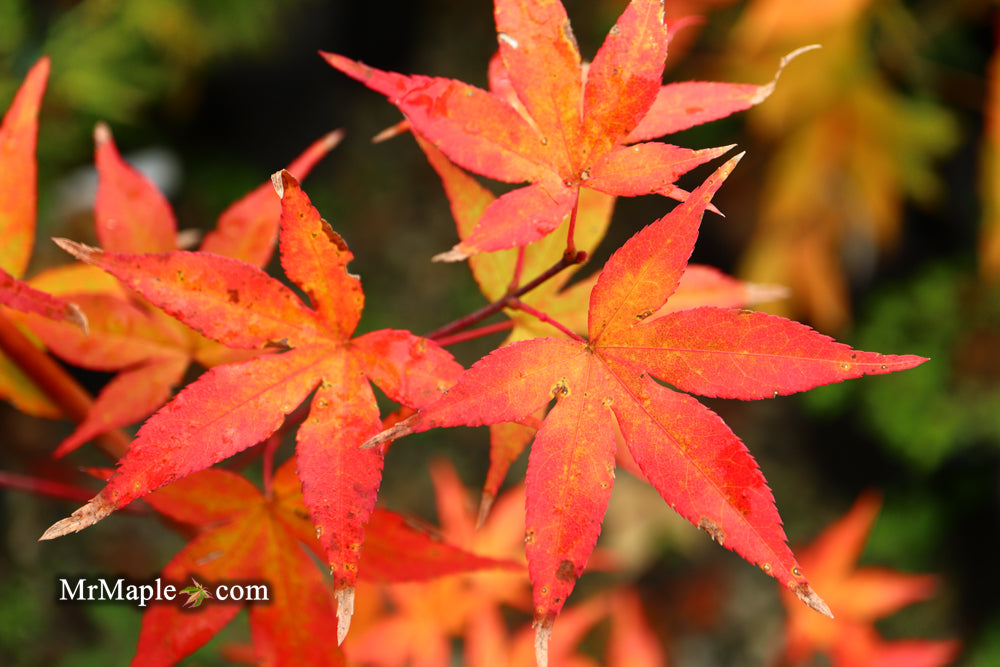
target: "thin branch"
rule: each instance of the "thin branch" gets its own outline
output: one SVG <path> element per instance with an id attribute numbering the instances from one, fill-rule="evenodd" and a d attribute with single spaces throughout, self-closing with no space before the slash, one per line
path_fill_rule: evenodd
<path id="1" fill-rule="evenodd" d="M 520 310 L 533 316 L 543 322 L 549 324 L 568 336 L 574 339 L 586 343 L 586 339 L 551 317 L 547 314 L 517 299 L 514 299 L 507 305 L 511 308 Z"/>
<path id="2" fill-rule="evenodd" d="M 512 278 L 507 290 L 508 293 L 513 293 L 519 288 L 522 274 L 525 257 L 525 246 L 518 247 L 518 253 Z"/>
<path id="3" fill-rule="evenodd" d="M 445 347 L 458 343 L 473 339 L 490 335 L 498 332 L 512 329 L 515 324 L 513 320 L 508 319 L 503 321 L 487 325 L 448 336 L 434 339 L 440 346 Z"/>
<path id="4" fill-rule="evenodd" d="M 582 263 L 586 260 L 588 254 L 584 251 L 579 251 L 571 257 L 566 255 L 547 270 L 525 285 L 507 294 L 493 302 L 426 335 L 425 337 L 437 341 L 443 338 L 448 338 L 456 333 L 472 326 L 507 307 L 511 300 L 517 299 L 542 284 L 568 267 Z"/>
<path id="5" fill-rule="evenodd" d="M 49 497 L 82 502 L 87 502 L 95 495 L 92 490 L 57 481 L 23 475 L 16 473 L 0 470 L 0 488 L 15 489 Z"/>
<path id="6" fill-rule="evenodd" d="M 577 188 L 575 201 L 571 210 L 567 234 L 567 244 L 564 257 L 575 257 L 577 253 L 575 243 L 575 231 L 579 204 L 580 188 Z"/>

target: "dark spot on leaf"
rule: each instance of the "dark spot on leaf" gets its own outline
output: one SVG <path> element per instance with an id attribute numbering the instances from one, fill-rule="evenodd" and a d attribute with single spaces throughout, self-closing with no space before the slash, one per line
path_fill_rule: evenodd
<path id="1" fill-rule="evenodd" d="M 239 303 L 240 299 L 239 290 L 235 289 L 227 289 L 228 299 L 230 303 Z"/>
<path id="2" fill-rule="evenodd" d="M 652 311 L 650 310 L 646 310 L 638 314 L 634 317 L 639 320 L 643 320 L 647 318 L 652 315 Z"/>
<path id="3" fill-rule="evenodd" d="M 562 581 L 575 581 L 578 577 L 575 565 L 570 560 L 563 560 L 559 565 L 556 572 L 556 578 Z"/>

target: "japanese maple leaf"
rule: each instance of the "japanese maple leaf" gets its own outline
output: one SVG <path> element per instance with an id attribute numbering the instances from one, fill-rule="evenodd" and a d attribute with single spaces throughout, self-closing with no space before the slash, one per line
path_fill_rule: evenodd
<path id="1" fill-rule="evenodd" d="M 144 424 L 107 486 L 86 505 L 48 530 L 43 537 L 51 538 L 86 527 L 151 490 L 206 467 L 269 437 L 301 402 L 314 393 L 307 418 L 298 430 L 297 450 L 304 497 L 334 575 L 340 607 L 340 641 L 347 631 L 363 534 L 381 478 L 382 451 L 358 451 L 358 445 L 382 429 L 371 379 L 387 396 L 410 407 L 419 407 L 455 380 L 461 369 L 448 353 L 430 341 L 401 330 L 379 330 L 352 338 L 365 300 L 359 279 L 345 270 L 353 256 L 342 239 L 324 221 L 291 175 L 284 171 L 274 175 L 274 184 L 281 198 L 280 258 L 287 276 L 306 292 L 315 308 L 306 307 L 295 292 L 256 267 L 234 259 L 205 253 L 179 251 L 142 255 L 111 253 L 63 240 L 59 244 L 79 258 L 104 268 L 155 304 L 208 337 L 234 348 L 285 351 L 214 367 L 184 389 Z"/>
<path id="2" fill-rule="evenodd" d="M 696 308 L 651 318 L 676 289 L 693 247 L 701 217 L 712 195 L 737 163 L 739 156 L 726 163 L 674 210 L 632 237 L 606 264 L 590 296 L 588 338 L 538 338 L 501 347 L 472 366 L 447 394 L 369 442 L 374 445 L 405 434 L 439 426 L 478 425 L 523 419 L 555 399 L 532 445 L 527 469 L 526 551 L 533 588 L 540 664 L 544 663 L 552 625 L 594 547 L 614 480 L 616 430 L 620 430 L 630 453 L 646 477 L 674 509 L 713 538 L 759 566 L 812 607 L 826 614 L 830 611 L 808 583 L 788 546 L 771 493 L 751 454 L 720 418 L 688 394 L 747 399 L 769 398 L 871 373 L 886 373 L 919 365 L 924 358 L 855 351 L 799 323 L 756 312 L 713 307 Z"/>
<path id="3" fill-rule="evenodd" d="M 185 607 L 198 607 L 207 599 L 213 599 L 213 596 L 206 590 L 204 586 L 192 577 L 190 577 L 193 585 L 178 591 L 189 596 L 187 600 L 183 605 Z"/>
<path id="4" fill-rule="evenodd" d="M 322 556 L 322 548 L 306 512 L 293 458 L 276 470 L 272 482 L 264 495 L 244 478 L 232 472 L 216 469 L 200 471 L 146 496 L 149 503 L 163 515 L 198 530 L 191 542 L 172 558 L 159 575 L 166 581 L 195 581 L 196 585 L 178 592 L 190 594 L 192 600 L 204 602 L 218 584 L 236 582 L 268 585 L 269 599 L 263 603 L 213 600 L 195 611 L 183 610 L 189 605 L 152 604 L 144 615 L 137 650 L 132 662 L 136 665 L 172 665 L 201 646 L 232 620 L 241 609 L 248 608 L 253 646 L 258 664 L 321 665 L 344 665 L 343 653 L 336 645 L 319 639 L 328 636 L 337 623 L 332 597 L 327 581 L 308 552 Z M 447 574 L 517 564 L 477 556 L 412 527 L 398 514 L 377 508 L 372 515 L 368 539 L 375 547 L 362 558 L 359 577 L 373 581 L 420 581 Z M 395 560 L 385 559 L 377 545 L 390 544 L 397 548 Z"/>
<path id="5" fill-rule="evenodd" d="M 36 277 L 32 283 L 50 292 L 69 295 L 94 322 L 89 336 L 48 321 L 31 320 L 27 323 L 52 352 L 73 365 L 117 374 L 99 393 L 85 420 L 55 449 L 54 456 L 65 455 L 103 432 L 142 421 L 167 401 L 174 386 L 179 385 L 193 360 L 208 367 L 244 356 L 206 338 L 161 311 L 135 299 L 127 292 L 82 276 L 78 266 L 54 268 Z M 115 252 L 166 252 L 178 249 L 178 230 L 172 207 L 156 186 L 122 158 L 106 125 L 100 123 L 95 130 L 95 157 L 98 179 L 95 207 L 96 235 L 103 249 Z M 270 183 L 265 183 L 233 204 L 219 218 L 217 228 L 206 236 L 201 249 L 263 266 L 270 258 L 280 216 L 280 203 Z M 318 140 L 288 167 L 300 178 L 305 177 L 316 162 L 338 143 L 341 133 L 334 132 Z M 109 277 L 95 267 L 86 267 L 105 277 Z"/>
<path id="6" fill-rule="evenodd" d="M 784 659 L 788 665 L 811 664 L 815 653 L 827 654 L 833 667 L 939 667 L 949 663 L 956 657 L 959 646 L 957 641 L 905 640 L 885 641 L 874 626 L 876 620 L 889 615 L 910 604 L 929 598 L 937 588 L 937 578 L 931 575 L 911 575 L 880 567 L 857 568 L 856 564 L 880 509 L 881 500 L 876 493 L 866 493 L 859 497 L 849 512 L 828 527 L 808 546 L 799 550 L 801 565 L 809 570 L 814 583 L 828 593 L 827 599 L 837 618 L 827 619 L 808 613 L 786 595 L 782 597 L 788 613 Z"/>
<path id="7" fill-rule="evenodd" d="M 68 322 L 86 332 L 86 319 L 77 306 L 34 288 L 21 280 L 31 258 L 35 234 L 37 206 L 37 162 L 35 157 L 38 129 L 38 115 L 50 68 L 49 58 L 43 57 L 31 67 L 0 124 L 0 316 L 3 329 L 13 325 L 6 322 L 4 306 L 23 313 L 33 313 L 48 319 Z M 38 416 L 55 416 L 59 411 L 23 373 L 14 361 L 1 351 L 5 345 L 0 345 L 0 397 L 11 400 L 21 411 Z"/>
<path id="8" fill-rule="evenodd" d="M 599 663 L 576 650 L 595 625 L 606 617 L 610 622 L 604 664 L 608 667 L 659 667 L 666 664 L 663 647 L 645 617 L 636 590 L 620 589 L 603 592 L 578 605 L 569 607 L 561 618 L 559 632 L 553 637 L 551 652 L 554 663 L 566 667 L 596 667 Z M 535 661 L 532 633 L 530 628 L 519 629 L 511 637 L 497 609 L 485 609 L 472 619 L 466 637 L 464 656 L 468 667 L 531 667 Z"/>
<path id="9" fill-rule="evenodd" d="M 422 667 L 448 664 L 452 641 L 463 636 L 476 617 L 503 604 L 523 609 L 529 606 L 527 573 L 523 565 L 523 487 L 515 487 L 499 497 L 496 510 L 482 526 L 476 531 L 476 513 L 468 493 L 450 464 L 436 461 L 431 467 L 441 538 L 470 552 L 519 566 L 438 578 L 424 583 L 408 583 L 385 586 L 378 597 L 388 598 L 390 611 L 379 616 L 345 646 L 348 658 L 358 664 L 387 666 L 403 664 Z M 361 564 L 366 564 L 367 545 Z"/>
<path id="10" fill-rule="evenodd" d="M 555 265 L 564 255 L 565 243 L 559 231 L 525 247 L 475 255 L 468 259 L 469 267 L 484 296 L 491 301 L 500 300 L 517 281 L 527 285 Z M 776 286 L 750 284 L 735 279 L 711 267 L 689 264 L 669 301 L 653 316 L 700 306 L 741 307 L 782 297 L 786 290 Z M 598 273 L 566 285 L 582 264 L 573 264 L 518 299 L 580 334 L 587 333 L 587 305 Z M 465 238 L 471 233 L 484 211 L 497 198 L 473 178 L 450 161 L 427 141 L 415 135 L 429 162 L 441 178 L 460 237 Z M 534 436 L 535 428 L 528 424 L 504 423 L 490 426 L 490 465 L 484 485 L 480 520 L 488 511 L 510 467 Z M 615 198 L 593 190 L 583 189 L 580 194 L 576 224 L 576 248 L 590 256 L 604 237 L 611 219 Z M 559 333 L 555 327 L 522 310 L 507 308 L 504 312 L 512 321 L 513 327 L 504 344 L 535 337 Z"/>
<path id="11" fill-rule="evenodd" d="M 513 95 L 486 91 L 453 79 L 403 75 L 379 70 L 335 54 L 322 54 L 331 65 L 389 98 L 403 112 L 415 131 L 429 140 L 457 164 L 476 173 L 505 182 L 531 184 L 503 195 L 487 208 L 474 231 L 445 258 L 458 260 L 475 253 L 525 245 L 552 232 L 575 207 L 581 186 L 612 195 L 660 194 L 682 196 L 673 184 L 677 177 L 702 163 L 724 153 L 729 147 L 695 150 L 654 142 L 625 145 L 657 101 L 670 34 L 664 22 L 662 0 L 632 0 L 585 71 L 565 10 L 559 0 L 495 0 L 495 14 L 500 56 Z M 701 104 L 702 100 L 683 100 L 688 108 Z"/>

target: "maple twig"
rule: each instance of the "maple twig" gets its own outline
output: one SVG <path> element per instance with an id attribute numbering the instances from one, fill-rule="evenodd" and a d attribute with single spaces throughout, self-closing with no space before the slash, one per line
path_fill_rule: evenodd
<path id="1" fill-rule="evenodd" d="M 520 287 L 520 283 L 525 257 L 525 246 L 518 247 L 518 253 L 511 281 L 506 292 L 513 293 Z"/>
<path id="2" fill-rule="evenodd" d="M 520 310 L 533 316 L 541 321 L 551 325 L 575 340 L 586 342 L 584 338 L 545 313 L 517 299 L 512 299 L 508 306 L 511 308 Z"/>
<path id="3" fill-rule="evenodd" d="M 502 331 L 513 329 L 515 322 L 509 319 L 503 321 L 487 325 L 448 336 L 434 339 L 440 346 L 444 347 L 461 342 L 493 334 Z"/>
<path id="4" fill-rule="evenodd" d="M 71 375 L 50 356 L 31 342 L 20 329 L 0 313 L 0 348 L 27 377 L 69 418 L 80 424 L 85 420 L 93 404 L 93 398 Z M 96 437 L 95 441 L 102 450 L 115 460 L 119 459 L 128 448 L 131 440 L 122 430 L 116 429 Z"/>
<path id="5" fill-rule="evenodd" d="M 564 257 L 575 257 L 577 253 L 575 245 L 575 229 L 579 204 L 580 188 L 576 189 L 576 197 L 570 213 L 570 219 L 568 224 L 567 239 L 567 244 Z"/>
<path id="6" fill-rule="evenodd" d="M 263 491 L 266 498 L 271 499 L 274 491 L 272 486 L 274 467 L 274 456 L 277 450 L 280 446 L 283 440 L 282 435 L 279 431 L 267 439 L 264 444 L 263 463 Z"/>
<path id="7" fill-rule="evenodd" d="M 56 481 L 28 476 L 0 470 L 0 488 L 15 489 L 50 497 L 83 502 L 90 500 L 94 494 L 92 490 Z"/>
<path id="8" fill-rule="evenodd" d="M 511 300 L 515 300 L 539 286 L 568 267 L 582 263 L 586 260 L 588 254 L 584 251 L 577 251 L 573 256 L 565 255 L 551 267 L 530 282 L 477 310 L 429 333 L 424 336 L 436 342 L 443 338 L 448 338 L 456 333 L 476 324 L 507 307 Z"/>

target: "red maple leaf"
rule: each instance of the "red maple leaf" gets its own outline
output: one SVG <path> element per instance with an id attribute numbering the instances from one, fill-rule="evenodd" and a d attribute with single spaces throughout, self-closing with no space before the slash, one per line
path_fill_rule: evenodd
<path id="1" fill-rule="evenodd" d="M 809 545 L 799 550 L 800 564 L 809 570 L 813 582 L 827 592 L 827 600 L 837 616 L 831 620 L 810 614 L 786 595 L 782 597 L 788 613 L 784 662 L 790 665 L 811 664 L 816 652 L 828 655 L 833 667 L 940 667 L 953 661 L 959 649 L 959 642 L 914 639 L 885 641 L 875 627 L 874 622 L 910 604 L 927 599 L 934 593 L 938 583 L 935 576 L 906 574 L 883 567 L 855 567 L 881 506 L 881 500 L 876 493 L 866 493 L 859 497 L 849 512 L 828 527 Z"/>
<path id="2" fill-rule="evenodd" d="M 192 360 L 208 367 L 246 357 L 248 353 L 229 350 L 138 299 L 97 267 L 71 265 L 50 269 L 32 279 L 32 284 L 48 292 L 70 297 L 93 322 L 90 333 L 76 332 L 50 321 L 31 319 L 27 324 L 54 354 L 74 365 L 117 374 L 99 393 L 85 420 L 55 449 L 54 456 L 63 456 L 104 432 L 143 420 L 167 401 L 174 386 L 180 384 Z M 156 186 L 121 157 L 108 127 L 99 123 L 95 130 L 95 157 L 98 179 L 95 207 L 96 236 L 103 250 L 136 253 L 178 250 L 178 230 L 172 207 Z M 270 259 L 280 216 L 280 203 L 270 183 L 265 183 L 236 202 L 220 215 L 216 229 L 205 237 L 201 249 L 263 266 Z M 288 167 L 300 178 L 307 176 L 313 165 L 340 141 L 341 132 L 333 132 L 315 142 Z"/>
<path id="3" fill-rule="evenodd" d="M 314 393 L 309 413 L 298 431 L 297 450 L 304 497 L 334 575 L 340 607 L 340 641 L 347 632 L 361 544 L 381 478 L 383 451 L 358 449 L 358 445 L 382 429 L 371 380 L 390 398 L 410 407 L 420 407 L 455 380 L 462 369 L 448 353 L 430 341 L 401 330 L 380 330 L 352 338 L 365 300 L 359 279 L 345 270 L 353 256 L 342 239 L 324 221 L 291 175 L 283 171 L 273 177 L 281 199 L 280 259 L 288 277 L 306 293 L 314 307 L 309 309 L 293 291 L 255 266 L 237 260 L 205 253 L 179 251 L 142 255 L 111 253 L 63 240 L 58 243 L 79 258 L 104 268 L 155 304 L 208 337 L 238 349 L 285 350 L 241 362 L 216 366 L 187 387 L 144 424 L 107 486 L 86 505 L 50 528 L 43 537 L 51 538 L 86 527 L 151 490 L 206 467 L 269 437 L 301 402 Z"/>
<path id="4" fill-rule="evenodd" d="M 757 312 L 705 306 L 653 317 L 676 289 L 692 251 L 702 215 L 714 193 L 740 158 L 730 160 L 670 213 L 633 236 L 605 265 L 590 296 L 588 340 L 567 331 L 568 337 L 537 338 L 499 348 L 472 366 L 444 396 L 370 441 L 371 446 L 410 433 L 441 426 L 478 425 L 523 419 L 555 400 L 532 445 L 527 471 L 526 550 L 533 587 L 539 664 L 544 664 L 551 627 L 595 546 L 614 480 L 616 430 L 621 432 L 630 453 L 646 477 L 674 509 L 713 538 L 759 566 L 812 607 L 828 615 L 829 609 L 811 588 L 788 547 L 772 495 L 751 454 L 719 417 L 688 394 L 726 398 L 757 399 L 793 393 L 835 381 L 911 368 L 925 359 L 855 351 L 799 323 Z"/>
<path id="5" fill-rule="evenodd" d="M 468 259 L 469 267 L 484 296 L 491 301 L 501 299 L 516 283 L 530 284 L 564 256 L 565 246 L 563 231 L 546 237 L 525 247 L 475 255 Z M 785 291 L 779 287 L 744 283 L 708 266 L 689 264 L 680 279 L 677 290 L 654 316 L 700 306 L 741 307 L 782 297 Z M 518 303 L 526 304 L 579 334 L 587 333 L 587 305 L 598 274 L 567 284 L 583 263 L 569 266 L 518 299 Z M 460 238 L 464 239 L 472 232 L 483 213 L 497 198 L 418 135 L 414 136 L 442 181 Z M 490 426 L 490 465 L 484 485 L 479 520 L 487 513 L 510 467 L 533 437 L 539 419 L 532 418 L 529 423 L 503 423 Z M 584 188 L 580 194 L 576 224 L 576 248 L 591 256 L 607 232 L 616 198 Z M 504 312 L 511 320 L 511 331 L 503 344 L 557 333 L 559 329 L 523 310 L 508 307 Z M 619 457 L 619 464 L 627 465 L 632 459 Z M 629 470 L 637 472 L 633 463 Z"/>
<path id="6" fill-rule="evenodd" d="M 194 614 L 177 604 L 152 604 L 145 613 L 133 665 L 172 665 L 216 635 L 243 608 L 248 608 L 255 658 L 259 664 L 292 665 L 344 665 L 341 648 L 316 638 L 327 636 L 338 623 L 328 582 L 303 546 L 322 558 L 323 552 L 303 503 L 301 487 L 295 473 L 295 459 L 290 459 L 276 471 L 264 494 L 238 474 L 219 469 L 203 470 L 148 495 L 145 500 L 161 513 L 179 523 L 195 527 L 199 532 L 164 568 L 160 575 L 164 581 L 183 582 L 195 579 L 210 596 L 218 584 L 239 582 L 267 586 L 267 602 L 206 601 Z M 520 567 L 517 563 L 477 556 L 410 526 L 402 516 L 383 509 L 374 509 L 368 531 L 367 548 L 359 566 L 359 578 L 371 581 L 420 581 L 449 574 L 496 567 Z M 396 559 L 386 559 L 379 545 L 394 545 Z M 402 551 L 408 558 L 397 558 Z"/>
<path id="7" fill-rule="evenodd" d="M 361 630 L 345 648 L 350 661 L 366 665 L 447 665 L 453 639 L 462 636 L 477 617 L 499 607 L 500 602 L 524 610 L 529 606 L 527 574 L 523 564 L 523 487 L 512 489 L 498 498 L 497 509 L 480 529 L 476 531 L 476 514 L 465 489 L 451 465 L 440 461 L 431 465 L 441 536 L 446 540 L 473 553 L 522 563 L 517 569 L 479 571 L 461 576 L 442 577 L 425 583 L 412 583 L 388 585 L 366 597 L 387 599 L 389 608 Z M 361 564 L 366 564 L 369 548 L 367 542 Z M 398 561 L 400 553 L 410 553 L 405 549 L 396 549 L 395 554 Z"/>
<path id="8" fill-rule="evenodd" d="M 32 313 L 50 320 L 68 322 L 83 333 L 87 332 L 87 320 L 76 305 L 38 290 L 21 280 L 31 258 L 34 243 L 37 207 L 37 171 L 36 150 L 38 130 L 38 115 L 50 68 L 49 58 L 43 57 L 36 62 L 26 75 L 0 125 L 0 320 L 3 330 L 12 325 L 7 323 L 4 307 L 23 313 Z M 8 399 L 24 412 L 38 416 L 54 416 L 59 411 L 50 401 L 23 373 L 15 362 L 0 351 L 0 397 Z M 3 348 L 9 348 L 9 337 L 5 332 Z"/>
<path id="9" fill-rule="evenodd" d="M 505 182 L 531 184 L 501 196 L 487 208 L 474 231 L 441 259 L 456 260 L 481 252 L 526 245 L 554 231 L 568 214 L 573 221 L 581 187 L 613 195 L 628 196 L 656 193 L 682 199 L 687 195 L 673 184 L 679 175 L 727 151 L 730 147 L 693 150 L 647 140 L 722 117 L 757 104 L 769 95 L 775 82 L 764 86 L 698 82 L 660 86 L 671 32 L 664 22 L 662 0 L 631 0 L 589 66 L 584 66 L 563 5 L 557 0 L 495 0 L 495 14 L 499 51 L 491 66 L 489 92 L 453 79 L 385 72 L 332 53 L 321 54 L 332 66 L 388 97 L 406 117 L 414 130 L 431 142 L 457 164 L 473 172 Z"/>

